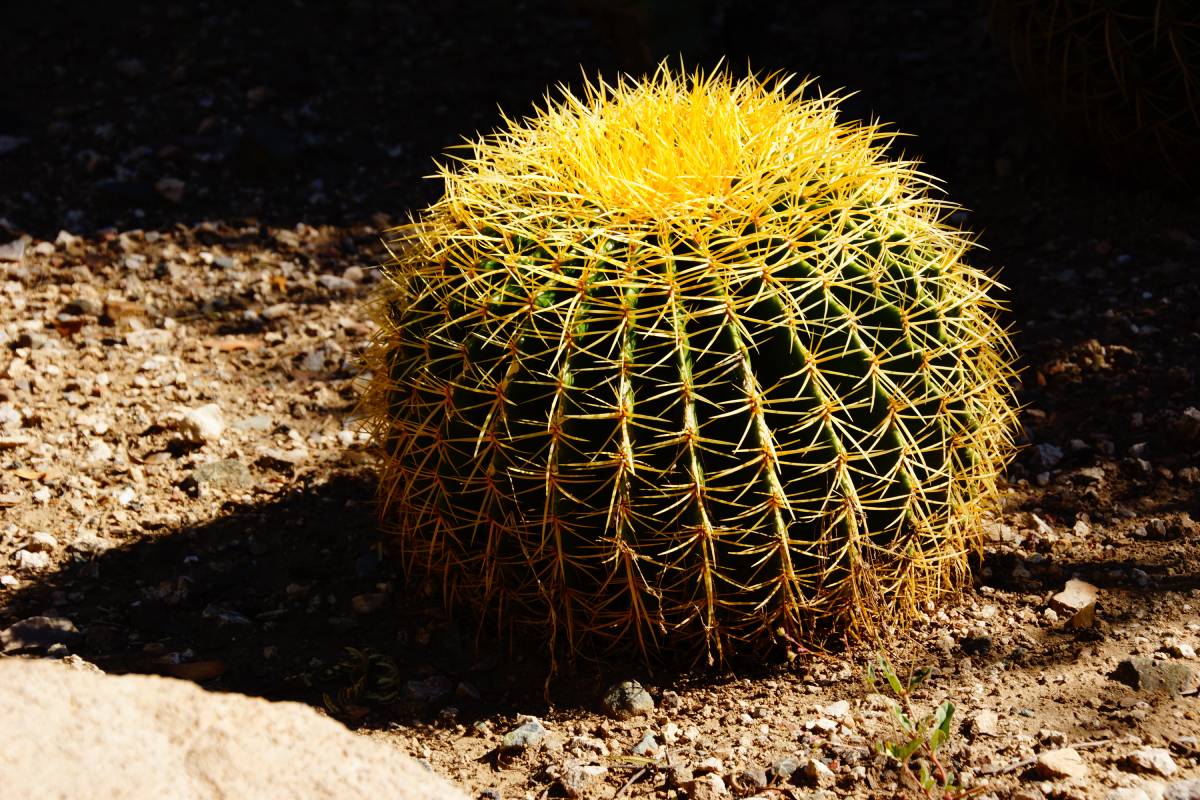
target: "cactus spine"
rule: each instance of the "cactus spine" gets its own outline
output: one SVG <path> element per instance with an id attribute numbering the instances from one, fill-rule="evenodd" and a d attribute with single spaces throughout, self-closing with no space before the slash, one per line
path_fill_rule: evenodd
<path id="1" fill-rule="evenodd" d="M 378 305 L 379 331 L 370 354 L 374 377 L 365 402 L 381 452 L 381 511 L 408 569 L 436 577 L 450 605 L 467 604 L 503 624 L 535 627 L 570 645 L 632 645 L 648 656 L 665 648 L 721 661 L 735 651 L 813 640 L 829 629 L 859 633 L 913 616 L 922 602 L 959 586 L 1011 441 L 1010 343 L 995 319 L 992 280 L 962 260 L 970 241 L 942 221 L 955 208 L 935 198 L 914 164 L 885 158 L 888 136 L 875 127 L 838 122 L 836 97 L 804 98 L 805 84 L 713 74 L 679 75 L 662 68 L 647 81 L 592 85 L 469 145 L 453 167 L 442 167 L 443 197 L 397 234 Z"/>

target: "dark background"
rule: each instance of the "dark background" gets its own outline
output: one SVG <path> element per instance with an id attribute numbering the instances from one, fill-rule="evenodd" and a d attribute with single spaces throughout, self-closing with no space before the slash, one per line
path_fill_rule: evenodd
<path id="1" fill-rule="evenodd" d="M 1014 169 L 1013 162 L 1033 157 L 1061 171 L 1060 153 L 1048 154 L 1044 124 L 1029 115 L 1004 51 L 988 39 L 985 2 L 942 0 L 922 2 L 661 2 L 642 5 L 667 11 L 640 21 L 602 0 L 539 0 L 515 3 L 362 1 L 221 3 L 45 2 L 15 4 L 5 12 L 0 62 L 0 133 L 28 140 L 0 160 L 0 214 L 19 230 L 52 238 L 60 230 L 169 226 L 180 221 L 251 218 L 274 224 L 353 222 L 381 211 L 398 218 L 431 200 L 438 187 L 426 179 L 434 157 L 473 133 L 497 126 L 500 109 L 522 116 L 555 84 L 579 85 L 581 73 L 612 79 L 620 70 L 643 71 L 659 58 L 682 51 L 687 66 L 711 66 L 723 54 L 732 69 L 819 76 L 821 89 L 856 92 L 844 105 L 847 117 L 881 119 L 916 137 L 902 142 L 906 153 L 923 156 L 963 206 L 984 210 L 1001 172 L 1034 191 L 1041 169 Z M 154 189 L 164 176 L 184 181 L 183 202 L 174 204 Z"/>

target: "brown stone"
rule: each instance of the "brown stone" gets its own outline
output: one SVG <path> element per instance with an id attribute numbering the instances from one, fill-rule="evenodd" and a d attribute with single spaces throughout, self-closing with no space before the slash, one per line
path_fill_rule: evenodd
<path id="1" fill-rule="evenodd" d="M 1036 773 L 1042 777 L 1049 779 L 1082 779 L 1088 775 L 1088 765 L 1083 760 L 1079 752 L 1072 748 L 1062 748 L 1039 753 L 1036 759 Z"/>
<path id="2" fill-rule="evenodd" d="M 195 682 L 200 682 L 217 678 L 225 672 L 226 667 L 223 661 L 217 660 L 204 660 L 192 662 L 185 662 L 169 665 L 166 670 L 172 677 Z"/>
<path id="3" fill-rule="evenodd" d="M 1067 582 L 1063 590 L 1051 597 L 1050 605 L 1059 613 L 1070 616 L 1076 614 L 1090 605 L 1094 605 L 1098 597 L 1098 589 L 1094 585 L 1078 579 L 1072 579 Z"/>
<path id="4" fill-rule="evenodd" d="M 15 653 L 23 651 L 43 651 L 56 644 L 73 645 L 80 637 L 79 632 L 74 624 L 68 619 L 55 617 L 35 616 L 17 622 L 5 629 L 0 630 L 0 653 Z"/>

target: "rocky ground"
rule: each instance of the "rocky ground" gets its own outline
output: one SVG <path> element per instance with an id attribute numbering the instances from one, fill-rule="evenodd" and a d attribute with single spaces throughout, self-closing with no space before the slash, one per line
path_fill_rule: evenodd
<path id="1" fill-rule="evenodd" d="M 373 525 L 371 455 L 354 421 L 358 351 L 372 330 L 363 304 L 377 279 L 382 231 L 431 198 L 430 159 L 464 133 L 496 124 L 496 102 L 519 113 L 548 85 L 617 63 L 599 24 L 553 5 L 412 7 L 401 3 L 288 4 L 280 15 L 213 4 L 108 7 L 82 19 L 52 1 L 12 14 L 13 41 L 0 59 L 0 415 L 0 651 L 54 656 L 72 652 L 110 672 L 156 672 L 272 699 L 302 699 L 427 764 L 480 797 L 920 796 L 874 746 L 899 736 L 888 708 L 895 698 L 862 685 L 877 648 L 860 645 L 729 674 L 649 673 L 633 665 L 585 664 L 545 686 L 545 654 L 494 641 L 443 615 L 432 592 L 394 572 Z M 1002 271 L 1022 359 L 1023 439 L 971 591 L 884 646 L 898 669 L 935 668 L 911 702 L 926 712 L 948 699 L 956 708 L 942 760 L 985 798 L 1200 797 L 1200 526 L 1200 217 L 1190 194 L 1109 180 L 1086 156 L 1067 154 L 1027 107 L 973 5 L 945 0 L 913 12 L 889 3 L 861 3 L 871 13 L 765 5 L 755 25 L 711 26 L 709 48 L 753 54 L 755 66 L 810 72 L 861 90 L 846 110 L 896 121 L 947 187 L 985 247 L 975 261 Z M 606 707 L 604 689 L 630 679 L 620 699 Z"/>

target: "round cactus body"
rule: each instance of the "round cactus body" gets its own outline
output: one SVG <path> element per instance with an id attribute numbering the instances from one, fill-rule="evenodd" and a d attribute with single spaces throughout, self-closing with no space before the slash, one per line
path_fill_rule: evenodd
<path id="1" fill-rule="evenodd" d="M 381 453 L 381 515 L 396 534 L 406 569 L 436 578 L 451 606 L 465 604 L 504 625 L 529 626 L 571 647 L 631 645 L 648 655 L 665 650 L 722 660 L 737 650 L 812 642 L 829 630 L 859 632 L 909 617 L 924 601 L 959 586 L 1011 441 L 1010 343 L 994 318 L 993 281 L 962 260 L 970 242 L 943 221 L 955 208 L 934 198 L 915 165 L 886 158 L 887 137 L 874 127 L 840 123 L 833 98 L 804 99 L 804 85 L 713 75 L 678 76 L 662 68 L 651 80 L 589 87 L 470 145 L 455 166 L 442 169 L 445 194 L 397 236 L 380 296 L 367 408 Z"/>
<path id="2" fill-rule="evenodd" d="M 1200 4 L 1192 0 L 993 0 L 992 27 L 1007 41 L 1021 77 L 1062 125 L 1090 141 L 1114 169 L 1158 180 L 1193 182 L 1200 180 Z"/>

